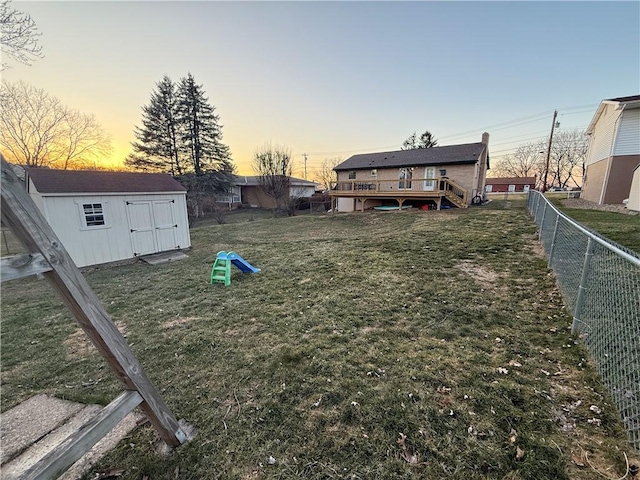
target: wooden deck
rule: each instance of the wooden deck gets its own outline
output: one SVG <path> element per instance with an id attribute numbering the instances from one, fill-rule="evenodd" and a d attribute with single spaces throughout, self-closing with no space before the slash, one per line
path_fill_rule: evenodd
<path id="1" fill-rule="evenodd" d="M 435 201 L 438 209 L 441 207 L 442 199 L 446 198 L 449 202 L 459 208 L 466 208 L 468 204 L 468 191 L 446 178 L 437 178 L 433 179 L 385 180 L 358 181 L 354 180 L 337 182 L 336 187 L 330 192 L 331 198 L 356 198 L 361 200 L 361 210 L 364 211 L 368 199 L 392 199 L 398 202 L 400 208 L 406 200 L 420 200 L 431 199 Z"/>

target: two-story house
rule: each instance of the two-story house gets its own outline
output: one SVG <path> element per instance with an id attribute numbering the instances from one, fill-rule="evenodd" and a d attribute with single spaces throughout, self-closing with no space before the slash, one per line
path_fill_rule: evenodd
<path id="1" fill-rule="evenodd" d="M 602 100 L 586 132 L 589 137 L 589 144 L 585 166 L 585 176 L 583 182 L 582 198 L 600 204 L 619 204 L 629 196 L 634 169 L 640 164 L 640 95 Z"/>
<path id="2" fill-rule="evenodd" d="M 402 207 L 408 205 L 424 208 L 434 208 L 439 209 L 444 206 L 465 208 L 474 201 L 478 202 L 484 190 L 486 174 L 489 164 L 488 144 L 489 134 L 484 132 L 481 142 L 419 149 L 372 153 L 354 155 L 335 167 L 337 175 L 337 185 L 330 193 L 335 211 L 344 212 L 357 211 L 384 205 Z"/>

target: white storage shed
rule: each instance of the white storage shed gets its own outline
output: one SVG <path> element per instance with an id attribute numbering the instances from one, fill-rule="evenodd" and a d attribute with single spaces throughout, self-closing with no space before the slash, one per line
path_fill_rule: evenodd
<path id="1" fill-rule="evenodd" d="M 78 266 L 86 266 L 122 260 L 144 255 L 191 247 L 186 204 L 186 190 L 171 175 L 121 172 L 56 170 L 40 168 L 27 169 L 25 180 L 28 192 Z"/>

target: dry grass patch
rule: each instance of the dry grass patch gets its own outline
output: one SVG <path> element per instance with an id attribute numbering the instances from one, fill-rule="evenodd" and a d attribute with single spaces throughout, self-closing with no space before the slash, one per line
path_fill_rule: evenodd
<path id="1" fill-rule="evenodd" d="M 166 329 L 170 329 L 174 328 L 185 327 L 193 322 L 197 321 L 202 320 L 202 317 L 177 317 L 166 321 L 161 324 L 161 328 Z"/>
<path id="2" fill-rule="evenodd" d="M 98 352 L 84 331 L 78 327 L 74 332 L 66 337 L 63 343 L 65 354 L 67 360 L 75 360 L 84 359 L 94 355 L 97 356 Z M 127 336 L 127 326 L 121 321 L 116 322 L 116 326 L 125 339 Z"/>

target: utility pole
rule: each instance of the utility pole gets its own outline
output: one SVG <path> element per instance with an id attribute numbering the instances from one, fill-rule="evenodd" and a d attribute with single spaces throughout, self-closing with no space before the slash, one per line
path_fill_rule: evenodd
<path id="1" fill-rule="evenodd" d="M 301 155 L 304 157 L 304 175 L 305 181 L 307 178 L 307 159 L 308 155 L 305 153 Z"/>
<path id="2" fill-rule="evenodd" d="M 552 142 L 557 115 L 557 110 L 554 110 L 553 118 L 552 122 L 551 129 L 546 155 L 546 160 L 544 178 L 542 193 L 546 192 L 548 185 L 547 185 L 550 157 Z"/>

